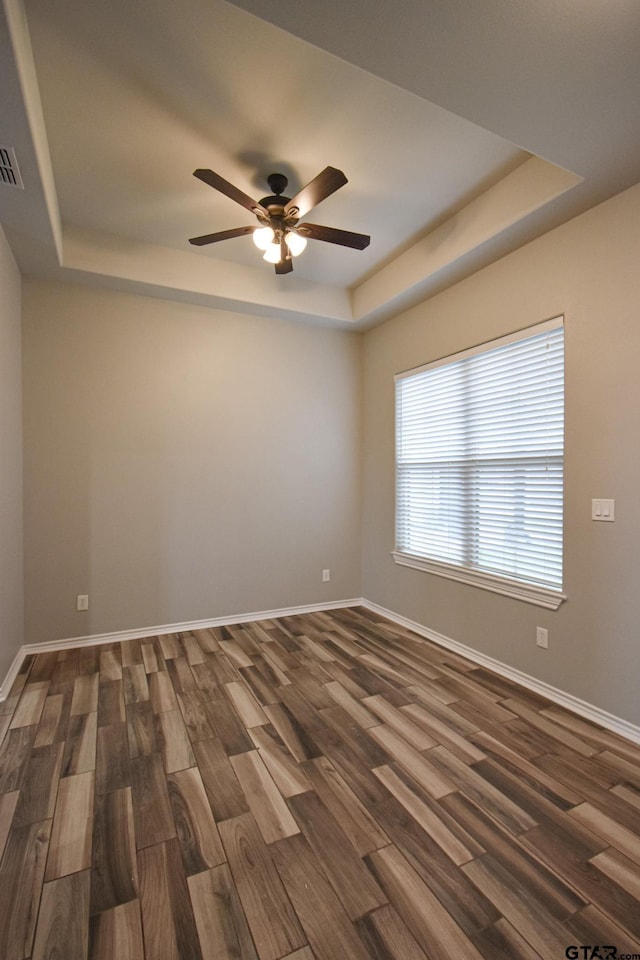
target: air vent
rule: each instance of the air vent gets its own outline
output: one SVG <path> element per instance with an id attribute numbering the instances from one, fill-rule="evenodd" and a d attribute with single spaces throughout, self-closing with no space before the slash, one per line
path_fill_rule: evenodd
<path id="1" fill-rule="evenodd" d="M 20 174 L 14 149 L 10 147 L 0 145 L 0 185 L 15 187 L 19 189 L 24 189 L 24 187 Z"/>

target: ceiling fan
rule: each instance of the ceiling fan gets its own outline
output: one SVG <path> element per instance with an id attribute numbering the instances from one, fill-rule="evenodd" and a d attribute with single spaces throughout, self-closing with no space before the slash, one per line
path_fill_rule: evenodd
<path id="1" fill-rule="evenodd" d="M 348 182 L 341 170 L 328 166 L 292 198 L 284 195 L 288 181 L 284 174 L 272 173 L 266 180 L 273 194 L 257 202 L 220 176 L 207 168 L 194 170 L 194 176 L 238 203 L 256 216 L 259 226 L 245 226 L 189 239 L 189 243 L 199 246 L 253 233 L 254 244 L 264 251 L 264 259 L 274 264 L 276 274 L 285 274 L 293 271 L 292 258 L 304 250 L 308 238 L 362 250 L 370 244 L 370 236 L 340 229 L 299 221 L 309 211 Z"/>

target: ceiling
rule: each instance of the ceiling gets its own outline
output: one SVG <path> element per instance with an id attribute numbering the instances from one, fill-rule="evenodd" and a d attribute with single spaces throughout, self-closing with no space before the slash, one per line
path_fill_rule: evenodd
<path id="1" fill-rule="evenodd" d="M 640 180 L 640 9 L 634 0 L 490 0 L 398 0 L 394 5 L 378 0 L 256 0 L 135 0 L 1 0 L 0 43 L 0 145 L 14 147 L 25 188 L 0 187 L 0 220 L 22 271 L 232 309 L 357 329 L 371 325 L 416 302 Z M 265 177 L 276 170 L 289 176 L 289 196 L 329 164 L 343 170 L 350 182 L 312 211 L 312 221 L 372 235 L 365 252 L 310 240 L 291 275 L 275 276 L 247 236 L 195 249 L 187 238 L 254 222 L 251 213 L 191 176 L 196 167 L 209 167 L 258 200 L 269 192 Z"/>

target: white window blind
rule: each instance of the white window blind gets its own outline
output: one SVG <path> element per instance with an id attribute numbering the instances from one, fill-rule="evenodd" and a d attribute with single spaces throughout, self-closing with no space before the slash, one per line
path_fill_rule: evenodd
<path id="1" fill-rule="evenodd" d="M 396 547 L 398 554 L 528 584 L 559 593 L 562 587 L 564 364 L 562 317 L 528 330 L 396 376 Z"/>

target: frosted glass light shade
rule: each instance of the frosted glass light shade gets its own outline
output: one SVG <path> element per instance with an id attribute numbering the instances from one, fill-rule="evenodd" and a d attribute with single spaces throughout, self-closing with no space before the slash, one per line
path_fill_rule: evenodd
<path id="1" fill-rule="evenodd" d="M 287 232 L 285 236 L 285 241 L 292 255 L 297 256 L 303 252 L 307 244 L 307 239 L 299 234 L 294 232 Z"/>
<path id="2" fill-rule="evenodd" d="M 269 245 L 273 242 L 274 236 L 274 232 L 272 228 L 268 226 L 257 228 L 253 233 L 253 241 L 257 248 L 264 251 L 268 249 Z"/>
<path id="3" fill-rule="evenodd" d="M 272 264 L 279 263 L 281 259 L 281 248 L 279 243 L 270 243 L 264 254 L 263 259 Z"/>

